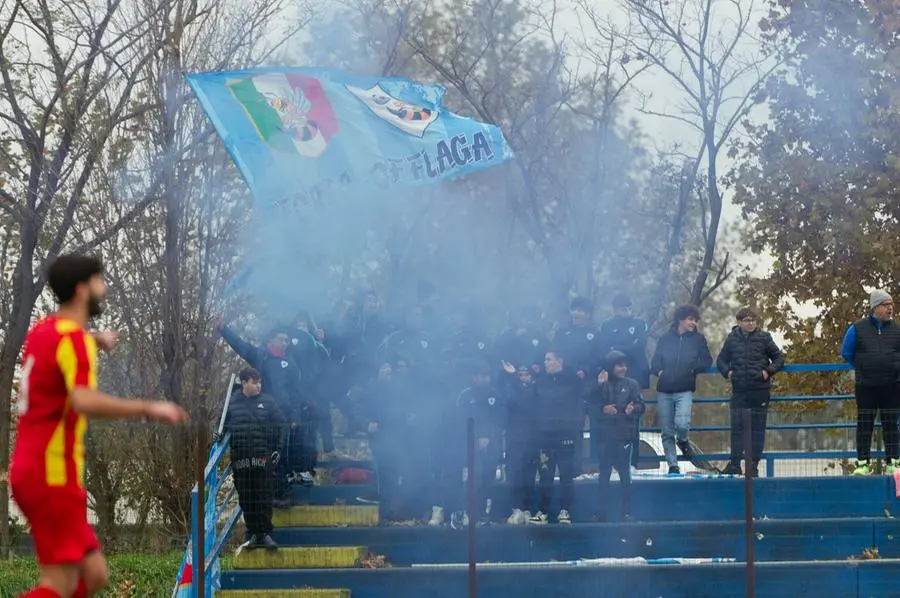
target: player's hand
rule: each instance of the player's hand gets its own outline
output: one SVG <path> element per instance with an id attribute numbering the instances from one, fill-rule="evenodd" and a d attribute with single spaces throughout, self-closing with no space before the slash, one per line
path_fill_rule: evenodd
<path id="1" fill-rule="evenodd" d="M 115 331 L 94 332 L 93 336 L 98 347 L 102 350 L 107 352 L 112 351 L 117 341 L 118 335 Z"/>
<path id="2" fill-rule="evenodd" d="M 615 405 L 609 405 L 603 406 L 603 413 L 609 415 L 615 415 L 619 412 L 618 411 Z"/>
<path id="3" fill-rule="evenodd" d="M 176 404 L 168 401 L 148 401 L 145 414 L 150 419 L 170 424 L 175 424 L 187 421 L 189 417 L 186 411 Z"/>
<path id="4" fill-rule="evenodd" d="M 606 370 L 602 370 L 598 375 L 597 382 L 598 380 L 598 384 L 604 384 L 608 379 L 608 373 Z"/>
<path id="5" fill-rule="evenodd" d="M 768 372 L 765 370 L 763 370 L 762 375 L 764 381 L 768 381 L 770 376 Z"/>
<path id="6" fill-rule="evenodd" d="M 635 408 L 633 403 L 628 403 L 628 404 L 625 409 L 625 414 L 630 415 L 634 412 Z"/>

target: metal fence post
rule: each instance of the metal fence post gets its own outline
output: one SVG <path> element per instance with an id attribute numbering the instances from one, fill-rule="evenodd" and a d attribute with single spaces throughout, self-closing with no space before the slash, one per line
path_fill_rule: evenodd
<path id="1" fill-rule="evenodd" d="M 754 466 L 759 467 L 753 462 L 754 456 L 752 442 L 752 410 L 746 407 L 743 411 L 743 443 L 745 462 L 744 486 L 745 490 L 745 530 L 746 552 L 746 577 L 747 598 L 755 598 L 755 545 L 753 511 L 753 480 Z"/>
<path id="2" fill-rule="evenodd" d="M 206 454 L 206 419 L 201 419 L 198 426 L 196 454 L 196 486 L 192 498 L 193 505 L 194 529 L 193 557 L 194 591 L 196 598 L 205 598 L 206 592 L 205 552 L 206 537 L 205 512 L 206 496 L 205 463 L 202 456 Z"/>
<path id="3" fill-rule="evenodd" d="M 191 552 L 192 574 L 191 595 L 195 598 L 201 595 L 203 591 L 204 579 L 202 573 L 202 567 L 199 563 L 203 561 L 203 547 L 200 541 L 201 531 L 203 527 L 202 506 L 202 500 L 200 499 L 197 485 L 196 484 L 191 492 L 191 507 L 192 519 L 191 542 Z"/>
<path id="4" fill-rule="evenodd" d="M 467 421 L 467 460 L 468 474 L 467 479 L 469 523 L 467 531 L 468 535 L 468 598 L 477 598 L 476 553 L 476 543 L 475 532 L 477 512 L 477 504 L 475 480 L 475 427 L 474 418 L 469 417 Z"/>

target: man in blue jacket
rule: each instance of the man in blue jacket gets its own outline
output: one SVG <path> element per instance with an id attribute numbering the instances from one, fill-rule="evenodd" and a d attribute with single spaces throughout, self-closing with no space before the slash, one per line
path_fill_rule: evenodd
<path id="1" fill-rule="evenodd" d="M 871 473 L 870 457 L 871 443 L 876 415 L 880 414 L 885 444 L 886 461 L 885 473 L 891 474 L 900 469 L 900 432 L 898 428 L 898 410 L 900 406 L 900 394 L 898 390 L 898 376 L 900 372 L 900 326 L 893 322 L 893 299 L 885 290 L 874 290 L 870 296 L 870 313 L 851 325 L 845 335 L 841 352 L 842 357 L 855 368 L 855 393 L 858 413 L 857 420 L 857 462 L 853 475 L 865 475 Z"/>

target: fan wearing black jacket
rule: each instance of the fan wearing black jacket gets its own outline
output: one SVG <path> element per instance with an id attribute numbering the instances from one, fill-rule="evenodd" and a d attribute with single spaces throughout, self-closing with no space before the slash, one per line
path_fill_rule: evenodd
<path id="1" fill-rule="evenodd" d="M 464 422 L 470 418 L 474 419 L 475 433 L 475 471 L 468 474 L 475 476 L 479 507 L 482 512 L 471 515 L 479 517 L 479 524 L 490 524 L 495 517 L 492 508 L 496 492 L 496 472 L 501 462 L 503 449 L 503 435 L 507 422 L 506 396 L 492 381 L 490 364 L 480 363 L 474 367 L 473 384 L 462 391 L 456 400 L 460 420 Z"/>
<path id="2" fill-rule="evenodd" d="M 232 394 L 224 422 L 224 430 L 231 433 L 230 452 L 235 487 L 250 541 L 249 548 L 263 547 L 274 550 L 277 546 L 271 536 L 273 529 L 272 518 L 273 502 L 272 481 L 274 470 L 280 459 L 279 449 L 286 422 L 276 403 L 270 396 L 261 394 L 260 373 L 252 368 L 246 368 L 239 373 L 241 388 Z"/>
<path id="3" fill-rule="evenodd" d="M 314 483 L 312 473 L 298 469 L 303 465 L 301 459 L 306 442 L 302 435 L 302 414 L 303 390 L 301 386 L 301 372 L 299 366 L 288 353 L 289 331 L 282 327 L 273 328 L 265 337 L 266 341 L 265 346 L 257 346 L 245 340 L 229 327 L 218 320 L 217 327 L 222 337 L 247 364 L 260 373 L 262 385 L 266 388 L 267 394 L 271 396 L 290 425 L 291 429 L 282 448 L 282 459 L 279 465 L 277 494 L 280 502 L 288 501 L 290 496 L 289 478 L 296 479 L 307 486 Z"/>
<path id="4" fill-rule="evenodd" d="M 621 486 L 621 499 L 620 512 L 623 519 L 630 519 L 631 473 L 632 452 L 636 449 L 634 434 L 638 418 L 646 411 L 639 383 L 628 376 L 628 357 L 620 351 L 611 351 L 606 357 L 606 368 L 599 373 L 596 384 L 587 396 L 587 410 L 591 424 L 591 437 L 595 444 L 599 461 L 598 520 L 606 521 L 610 478 L 613 467 L 618 472 Z"/>
<path id="5" fill-rule="evenodd" d="M 565 364 L 565 357 L 557 350 L 550 350 L 545 354 L 544 365 L 545 372 L 538 376 L 535 387 L 536 405 L 536 437 L 541 450 L 539 473 L 541 491 L 539 509 L 528 521 L 532 524 L 546 524 L 548 520 L 548 511 L 556 469 L 559 468 L 561 494 L 560 509 L 557 519 L 558 523 L 571 524 L 571 511 L 573 500 L 578 440 L 583 433 L 584 417 L 584 382 L 576 371 L 571 371 Z"/>
<path id="6" fill-rule="evenodd" d="M 506 522 L 513 525 L 526 524 L 531 517 L 531 509 L 534 495 L 535 479 L 541 447 L 536 435 L 537 404 L 535 381 L 531 367 L 525 363 L 517 367 L 505 360 L 501 362 L 506 377 L 506 401 L 507 411 L 506 434 L 506 460 L 512 513 Z"/>
<path id="7" fill-rule="evenodd" d="M 688 441 L 692 411 L 693 393 L 696 389 L 696 377 L 707 370 L 713 364 L 706 338 L 696 330 L 700 316 L 699 309 L 693 305 L 682 305 L 675 310 L 672 327 L 658 341 L 651 363 L 651 370 L 657 377 L 657 395 L 659 419 L 662 431 L 662 442 L 670 474 L 680 474 L 677 458 L 676 443 L 687 459 L 692 459 L 693 451 Z"/>
<path id="8" fill-rule="evenodd" d="M 724 377 L 732 382 L 731 413 L 731 458 L 723 473 L 737 475 L 741 473 L 740 459 L 745 458 L 745 473 L 754 477 L 758 476 L 758 465 L 763 451 L 772 377 L 785 366 L 785 356 L 769 334 L 757 327 L 757 314 L 745 307 L 736 313 L 737 324 L 726 339 L 717 359 L 717 368 Z M 743 413 L 747 408 L 751 414 L 751 447 L 744 447 L 744 422 Z"/>

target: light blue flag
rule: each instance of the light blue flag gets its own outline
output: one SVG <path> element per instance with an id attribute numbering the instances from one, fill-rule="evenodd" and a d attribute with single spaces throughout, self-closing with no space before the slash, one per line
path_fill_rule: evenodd
<path id="1" fill-rule="evenodd" d="M 417 83 L 406 79 L 364 77 L 333 70 L 309 68 L 271 68 L 255 70 L 193 74 L 185 76 L 247 183 L 259 207 L 278 206 L 290 201 L 301 201 L 335 183 L 340 184 L 386 187 L 396 185 L 409 186 L 433 183 L 491 167 L 514 157 L 499 128 L 456 115 L 442 106 L 443 86 Z"/>

